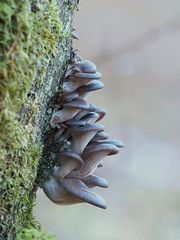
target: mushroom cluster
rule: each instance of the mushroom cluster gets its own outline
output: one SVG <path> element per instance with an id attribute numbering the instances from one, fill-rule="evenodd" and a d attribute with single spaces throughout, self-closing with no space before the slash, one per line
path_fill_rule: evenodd
<path id="1" fill-rule="evenodd" d="M 113 140 L 108 140 L 108 136 L 104 131 L 104 126 L 97 123 L 104 117 L 106 112 L 105 109 L 97 107 L 96 105 L 87 103 L 86 99 L 90 92 L 103 88 L 103 84 L 100 80 L 102 76 L 101 73 L 97 72 L 96 67 L 91 61 L 82 59 L 75 50 L 74 52 L 74 56 L 69 65 L 64 79 L 63 90 L 60 95 L 58 101 L 55 105 L 54 112 L 50 121 L 51 127 L 55 129 L 55 139 L 65 139 L 69 141 L 70 145 L 68 150 L 61 151 L 56 160 L 51 177 L 43 184 L 43 189 L 48 198 L 56 204 L 71 204 L 83 202 L 86 202 L 104 209 L 106 208 L 106 203 L 102 197 L 92 191 L 92 188 L 97 187 L 108 188 L 108 182 L 104 178 L 94 175 L 95 170 L 99 167 L 102 167 L 102 162 L 105 157 L 110 155 L 117 154 L 123 145 L 121 141 Z"/>

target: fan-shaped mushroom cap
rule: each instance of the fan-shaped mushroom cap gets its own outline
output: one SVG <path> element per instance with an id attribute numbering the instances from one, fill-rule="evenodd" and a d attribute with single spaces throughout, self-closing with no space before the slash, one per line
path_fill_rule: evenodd
<path id="1" fill-rule="evenodd" d="M 66 203 L 68 193 L 60 184 L 54 177 L 51 177 L 49 180 L 45 181 L 44 185 L 43 186 L 43 190 L 47 197 L 53 202 L 57 204 L 60 203 Z"/>
<path id="2" fill-rule="evenodd" d="M 95 137 L 97 136 L 95 136 L 88 145 L 88 147 L 91 146 L 99 145 L 104 144 L 111 144 L 117 147 L 118 148 L 123 148 L 124 146 L 123 142 L 119 140 L 112 140 L 100 141 L 104 139 L 100 139 L 96 140 Z"/>
<path id="3" fill-rule="evenodd" d="M 77 99 L 79 98 L 79 94 L 76 92 L 70 92 L 63 94 L 60 101 L 62 103 L 67 102 L 72 100 Z"/>
<path id="4" fill-rule="evenodd" d="M 52 176 L 49 180 L 45 182 L 43 186 L 43 190 L 46 195 L 50 200 L 56 204 L 65 205 L 73 204 L 77 203 L 84 202 L 84 201 L 76 197 L 70 193 L 65 190 L 62 186 L 60 182 L 58 181 Z"/>
<path id="5" fill-rule="evenodd" d="M 81 121 L 84 121 L 88 123 L 95 123 L 96 121 L 99 117 L 100 116 L 96 113 L 94 112 L 91 112 L 87 113 L 83 118 L 82 116 Z"/>
<path id="6" fill-rule="evenodd" d="M 77 88 L 86 84 L 93 80 L 93 78 L 81 78 L 77 77 L 74 75 L 70 76 L 71 77 L 64 79 L 66 80 L 63 85 L 63 92 L 66 93 L 74 91 L 76 91 Z"/>
<path id="7" fill-rule="evenodd" d="M 105 140 L 109 138 L 109 135 L 107 133 L 103 132 L 98 132 L 94 137 L 89 144 L 91 144 L 93 142 Z"/>
<path id="8" fill-rule="evenodd" d="M 83 161 L 79 155 L 72 152 L 64 151 L 65 152 L 61 152 L 61 153 L 57 160 L 57 165 L 55 165 L 53 172 L 53 176 L 55 176 L 55 178 L 59 180 L 63 178 L 67 175 L 72 171 L 75 169 L 79 169 L 83 163 Z"/>
<path id="9" fill-rule="evenodd" d="M 79 120 L 81 119 L 90 112 L 94 112 L 94 105 L 93 104 L 89 104 L 89 108 L 86 110 L 82 110 L 77 113 L 77 115 L 73 118 Z"/>
<path id="10" fill-rule="evenodd" d="M 101 177 L 94 175 L 90 175 L 86 177 L 81 179 L 86 185 L 91 188 L 91 187 L 95 187 L 96 186 L 104 188 L 108 188 L 109 184 L 107 180 Z"/>
<path id="11" fill-rule="evenodd" d="M 90 73 L 80 72 L 78 72 L 73 75 L 73 76 L 77 78 L 86 79 L 92 79 L 90 80 L 101 79 L 102 78 L 102 74 L 100 72 Z"/>
<path id="12" fill-rule="evenodd" d="M 78 154 L 82 153 L 84 149 L 91 140 L 95 135 L 97 132 L 102 131 L 104 130 L 104 126 L 103 126 L 99 124 L 93 124 L 87 123 L 83 126 L 77 127 L 73 127 L 69 128 L 69 133 L 72 137 L 72 151 L 76 152 Z"/>
<path id="13" fill-rule="evenodd" d="M 63 178 L 65 179 L 61 180 L 61 183 L 64 189 L 73 195 L 79 198 L 85 202 L 87 202 L 91 204 L 104 209 L 107 207 L 106 203 L 103 198 L 99 196 L 99 195 L 95 193 L 82 182 L 81 180 L 77 179 Z"/>
<path id="14" fill-rule="evenodd" d="M 71 172 L 70 176 L 72 177 L 76 177 L 80 178 L 81 177 L 85 177 L 93 173 L 96 169 L 99 164 L 100 162 L 101 164 L 102 159 L 109 155 L 117 154 L 119 150 L 117 147 L 112 144 L 105 144 L 101 143 L 103 144 L 99 144 L 95 145 L 95 144 L 89 146 L 85 148 L 84 152 L 82 154 L 82 158 L 84 162 L 83 166 L 77 171 L 75 171 Z"/>
<path id="15" fill-rule="evenodd" d="M 85 73 L 96 73 L 96 65 L 92 62 L 88 60 L 84 60 L 80 62 L 78 62 L 76 63 L 74 69 L 76 70 L 74 71 Z"/>
<path id="16" fill-rule="evenodd" d="M 86 121 L 82 120 L 77 120 L 73 118 L 74 119 L 71 119 L 67 121 L 66 120 L 66 125 L 71 126 L 84 126 L 86 123 Z"/>
<path id="17" fill-rule="evenodd" d="M 105 144 L 112 144 L 119 148 L 123 148 L 124 147 L 124 143 L 122 141 L 118 140 L 114 139 L 116 140 L 112 139 L 114 140 L 107 140 L 102 142 Z"/>
<path id="18" fill-rule="evenodd" d="M 103 88 L 104 86 L 105 85 L 101 82 L 97 80 L 93 80 L 93 81 L 86 85 L 84 85 L 80 87 L 76 90 L 79 95 L 80 98 L 84 98 L 87 97 L 87 96 L 90 92 L 98 90 Z"/>
<path id="19" fill-rule="evenodd" d="M 76 99 L 71 101 L 70 101 L 63 104 L 63 109 L 57 111 L 53 113 L 53 115 L 51 119 L 50 123 L 52 127 L 58 127 L 59 124 L 68 120 L 72 118 L 82 109 L 88 109 L 89 107 L 89 105 L 82 99 Z"/>
<path id="20" fill-rule="evenodd" d="M 99 119 L 98 117 L 97 122 L 101 120 L 103 117 L 104 119 L 104 117 L 106 114 L 106 110 L 103 108 L 96 108 L 95 112 L 99 114 Z"/>

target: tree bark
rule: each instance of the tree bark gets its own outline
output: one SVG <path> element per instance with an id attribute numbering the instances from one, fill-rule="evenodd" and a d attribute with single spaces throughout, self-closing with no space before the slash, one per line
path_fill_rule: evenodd
<path id="1" fill-rule="evenodd" d="M 48 178 L 52 168 L 54 160 L 61 146 L 61 143 L 54 144 L 51 138 L 52 132 L 49 126 L 49 121 L 52 115 L 53 107 L 60 91 L 66 69 L 71 56 L 72 43 L 71 30 L 74 12 L 77 6 L 77 0 L 11 0 L 2 0 L 0 4 L 0 55 L 1 59 L 0 74 L 0 165 L 0 239 L 53 239 L 45 234 L 34 218 L 32 213 L 35 202 L 36 192 L 37 188 L 42 186 L 44 180 Z"/>

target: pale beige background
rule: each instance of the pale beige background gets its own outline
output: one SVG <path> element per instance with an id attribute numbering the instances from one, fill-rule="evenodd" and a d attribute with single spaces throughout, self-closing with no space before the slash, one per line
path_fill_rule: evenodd
<path id="1" fill-rule="evenodd" d="M 180 113 L 179 106 L 180 98 L 179 94 L 180 90 L 180 0 L 113 0 L 109 1 L 99 0 L 81 0 L 80 11 L 76 15 L 76 23 L 80 38 L 79 42 L 74 42 L 74 46 L 80 48 L 83 58 L 94 60 L 103 75 L 104 89 L 90 96 L 89 101 L 106 108 L 109 112 L 103 122 L 112 137 L 121 139 L 125 142 L 125 147 L 118 156 L 105 159 L 104 168 L 99 171 L 99 175 L 107 177 L 110 182 L 110 188 L 106 190 L 96 190 L 108 201 L 108 207 L 105 211 L 85 204 L 70 206 L 57 206 L 50 202 L 40 190 L 39 192 L 35 214 L 45 228 L 56 235 L 57 239 L 64 240 L 180 240 L 180 152 L 179 148 L 180 138 Z"/>

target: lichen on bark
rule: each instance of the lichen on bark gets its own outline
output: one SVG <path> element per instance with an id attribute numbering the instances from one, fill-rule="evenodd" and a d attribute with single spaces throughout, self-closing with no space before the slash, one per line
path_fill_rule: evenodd
<path id="1" fill-rule="evenodd" d="M 34 219 L 32 211 L 35 204 L 35 200 L 36 190 L 39 185 L 39 181 L 37 178 L 37 171 L 44 145 L 44 135 L 49 129 L 48 124 L 52 109 L 52 105 L 60 88 L 65 70 L 70 57 L 71 47 L 71 29 L 73 14 L 76 4 L 75 0 L 68 1 L 60 0 L 2 0 L 0 3 L 0 88 L 0 239 L 15 239 L 18 232 L 19 233 L 17 239 L 51 239 L 43 233 L 42 238 L 38 238 L 42 233 L 39 225 Z M 44 167 L 45 162 L 39 166 Z M 37 238 L 33 234 L 37 234 Z"/>

